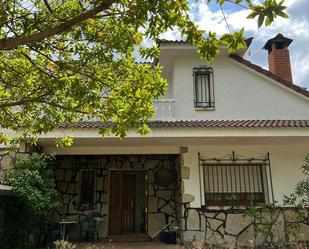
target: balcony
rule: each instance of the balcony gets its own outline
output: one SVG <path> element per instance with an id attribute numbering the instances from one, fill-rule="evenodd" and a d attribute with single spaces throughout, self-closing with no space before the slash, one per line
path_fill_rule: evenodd
<path id="1" fill-rule="evenodd" d="M 173 99 L 158 99 L 160 100 L 155 100 L 154 103 L 155 115 L 154 120 L 173 120 L 175 117 L 175 100 Z"/>

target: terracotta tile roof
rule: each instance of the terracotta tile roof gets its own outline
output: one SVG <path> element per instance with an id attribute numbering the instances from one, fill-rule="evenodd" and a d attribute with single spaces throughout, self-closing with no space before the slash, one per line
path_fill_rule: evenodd
<path id="1" fill-rule="evenodd" d="M 255 64 L 254 64 L 240 56 L 235 54 L 231 54 L 230 57 L 231 58 L 240 63 L 262 74 L 276 81 L 282 85 L 291 89 L 294 91 L 299 93 L 307 97 L 309 97 L 309 91 L 306 90 L 306 89 L 296 85 L 289 81 L 283 79 L 267 70 Z"/>
<path id="2" fill-rule="evenodd" d="M 176 40 L 160 39 L 156 39 L 156 43 L 159 44 L 163 43 L 168 44 L 184 44 L 191 45 L 188 41 L 184 40 Z M 247 48 L 251 45 L 253 38 L 254 37 L 248 37 L 250 38 L 246 38 L 245 41 Z"/>
<path id="3" fill-rule="evenodd" d="M 177 44 L 189 44 L 189 42 L 185 40 L 174 40 L 162 39 L 158 39 L 155 41 L 159 44 L 162 43 Z M 245 39 L 245 42 L 248 48 L 251 44 L 253 39 L 253 37 L 249 37 Z"/>
<path id="4" fill-rule="evenodd" d="M 188 44 L 190 43 L 184 40 L 176 40 L 160 39 L 156 39 L 156 43 L 158 44 L 163 43 L 178 44 Z"/>
<path id="5" fill-rule="evenodd" d="M 309 128 L 309 120 L 182 120 L 178 121 L 149 121 L 148 123 L 151 128 Z M 113 123 L 107 123 L 103 124 L 100 122 L 92 121 L 87 122 L 78 122 L 71 124 L 64 123 L 59 126 L 59 128 L 108 128 L 112 127 Z"/>

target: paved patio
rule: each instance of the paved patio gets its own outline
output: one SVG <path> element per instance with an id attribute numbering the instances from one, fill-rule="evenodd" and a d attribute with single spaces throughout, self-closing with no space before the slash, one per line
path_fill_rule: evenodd
<path id="1" fill-rule="evenodd" d="M 181 249 L 182 247 L 178 245 L 170 245 L 158 242 L 139 242 L 115 243 L 117 242 L 109 244 L 107 243 L 98 243 L 91 245 L 92 244 L 83 243 L 79 243 L 76 248 L 77 249 L 133 249 L 137 248 L 142 249 Z"/>

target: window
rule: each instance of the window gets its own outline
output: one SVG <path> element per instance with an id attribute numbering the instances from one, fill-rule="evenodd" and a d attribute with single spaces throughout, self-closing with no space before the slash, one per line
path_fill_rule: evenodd
<path id="1" fill-rule="evenodd" d="M 194 88 L 194 102 L 195 108 L 215 108 L 214 92 L 213 73 L 213 69 L 210 67 L 195 67 L 197 68 L 193 68 Z"/>
<path id="2" fill-rule="evenodd" d="M 94 200 L 94 187 L 95 177 L 94 170 L 81 170 L 81 176 L 80 181 L 81 179 L 80 186 L 80 198 L 79 203 L 81 208 L 84 209 L 88 209 L 92 208 Z"/>
<path id="3" fill-rule="evenodd" d="M 270 167 L 268 157 L 264 159 L 243 159 L 245 158 L 240 159 L 235 157 L 235 153 L 231 157 L 224 159 L 200 159 L 200 164 L 203 168 L 203 175 L 205 199 L 205 204 L 211 206 L 243 205 L 262 204 L 269 203 L 269 189 L 268 184 L 271 180 Z"/>

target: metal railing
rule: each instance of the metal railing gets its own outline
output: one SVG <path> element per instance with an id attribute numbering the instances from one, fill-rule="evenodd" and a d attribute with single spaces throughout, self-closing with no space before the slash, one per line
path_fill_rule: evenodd
<path id="1" fill-rule="evenodd" d="M 160 100 L 155 100 L 154 103 L 155 115 L 154 120 L 173 120 L 175 117 L 175 100 L 173 99 L 158 99 Z"/>
<path id="2" fill-rule="evenodd" d="M 273 194 L 271 174 L 269 154 L 262 158 L 248 158 L 237 155 L 233 152 L 231 155 L 223 158 L 206 158 L 199 155 L 200 167 L 202 167 L 203 193 L 204 191 L 205 204 L 208 205 L 222 206 L 229 205 L 243 205 L 269 203 L 273 202 Z"/>

